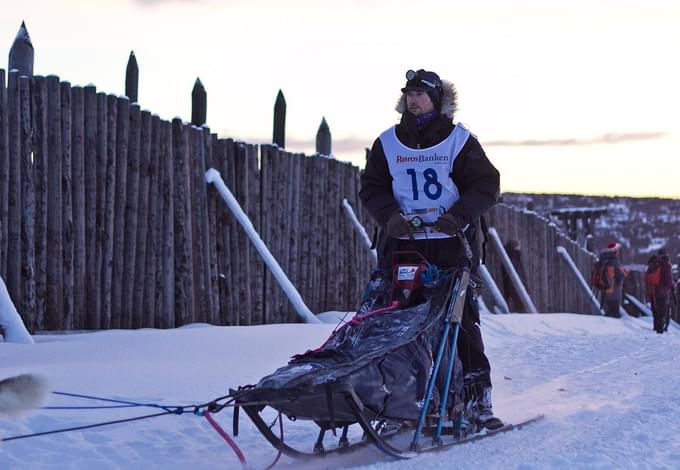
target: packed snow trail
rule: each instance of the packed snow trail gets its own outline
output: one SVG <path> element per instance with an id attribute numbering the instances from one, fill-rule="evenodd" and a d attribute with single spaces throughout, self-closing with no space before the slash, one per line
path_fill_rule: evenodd
<path id="1" fill-rule="evenodd" d="M 663 336 L 653 332 L 650 319 L 620 319 L 574 314 L 513 314 L 482 316 L 482 328 L 494 380 L 494 411 L 510 423 L 542 412 L 546 418 L 526 428 L 402 462 L 389 459 L 373 448 L 303 464 L 284 456 L 276 468 L 450 469 L 454 465 L 493 469 L 596 468 L 680 468 L 680 368 L 676 360 L 680 345 L 680 335 L 675 324 Z M 80 334 L 36 336 L 36 344 L 0 343 L 0 379 L 21 373 L 39 373 L 47 378 L 55 390 L 147 402 L 187 404 L 206 401 L 225 394 L 229 387 L 253 383 L 287 362 L 292 354 L 321 345 L 335 325 L 294 324 L 247 327 L 219 327 L 195 325 L 172 330 L 117 330 Z M 231 450 L 204 419 L 187 414 L 89 430 L 8 442 L 0 445 L 0 469 L 177 469 L 242 468 Z M 122 409 L 90 412 L 41 410 L 19 421 L 0 418 L 0 435 L 4 437 L 128 417 L 136 412 Z M 277 453 L 242 415 L 239 436 L 235 439 L 252 468 L 265 468 Z M 285 421 L 286 442 L 311 449 L 318 433 L 315 424 Z M 227 432 L 231 431 L 231 413 L 227 410 L 214 416 Z M 50 405 L 84 404 L 52 395 Z"/>

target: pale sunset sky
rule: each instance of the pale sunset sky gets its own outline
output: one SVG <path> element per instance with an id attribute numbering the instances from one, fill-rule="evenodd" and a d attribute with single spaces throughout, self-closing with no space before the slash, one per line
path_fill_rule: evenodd
<path id="1" fill-rule="evenodd" d="M 0 24 L 0 47 L 5 61 L 0 67 L 6 69 L 9 50 L 23 19 L 35 48 L 35 75 L 57 75 L 75 85 L 96 84 L 98 91 L 124 95 L 124 74 L 130 51 L 134 50 L 140 68 L 139 105 L 168 120 L 176 116 L 191 120 L 191 88 L 199 76 L 208 94 L 208 126 L 221 136 L 258 143 L 271 141 L 273 105 L 280 88 L 287 101 L 286 149 L 313 152 L 315 134 L 323 116 L 333 132 L 333 155 L 363 168 L 365 152 L 379 133 L 399 120 L 394 108 L 407 69 L 427 68 L 456 84 L 460 107 L 455 119 L 465 124 L 478 138 L 501 173 L 502 191 L 672 197 L 680 199 L 680 0 L 535 0 L 434 1 L 340 0 L 27 0 L 3 2 Z"/>

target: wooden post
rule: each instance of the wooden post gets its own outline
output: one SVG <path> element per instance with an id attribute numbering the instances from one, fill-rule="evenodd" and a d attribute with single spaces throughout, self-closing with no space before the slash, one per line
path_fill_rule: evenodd
<path id="1" fill-rule="evenodd" d="M 110 295 L 110 291 L 104 291 L 104 265 L 106 230 L 106 210 L 108 162 L 109 122 L 108 97 L 104 92 L 98 92 L 96 96 L 97 119 L 96 126 L 96 157 L 93 162 L 95 166 L 96 205 L 95 236 L 95 249 L 93 293 L 95 297 L 90 300 L 91 311 L 89 311 L 88 328 L 103 328 L 104 322 L 104 299 Z"/>
<path id="2" fill-rule="evenodd" d="M 137 230 L 136 239 L 137 243 L 134 268 L 134 279 L 132 299 L 132 328 L 147 327 L 144 303 L 145 286 L 147 275 L 147 263 L 148 235 L 150 219 L 150 191 L 151 167 L 152 123 L 150 111 L 142 111 L 140 119 L 140 135 L 139 168 L 137 208 Z"/>
<path id="3" fill-rule="evenodd" d="M 225 282 L 222 286 L 221 292 L 229 301 L 225 309 L 225 321 L 230 325 L 238 325 L 241 305 L 239 297 L 240 293 L 240 275 L 239 268 L 241 264 L 241 259 L 244 255 L 239 244 L 240 227 L 231 212 L 222 210 L 222 220 L 226 233 L 224 237 L 228 254 L 225 258 L 223 266 L 225 273 Z M 224 177 L 225 183 L 234 193 L 236 189 L 236 143 L 231 139 L 225 139 L 221 165 L 224 170 Z"/>
<path id="4" fill-rule="evenodd" d="M 139 193 L 140 141 L 141 130 L 140 121 L 140 106 L 136 103 L 131 103 L 129 110 L 129 128 L 127 172 L 126 179 L 127 184 L 124 211 L 125 230 L 124 228 L 123 288 L 122 327 L 127 328 L 133 328 L 133 313 L 137 307 L 133 302 L 135 285 L 141 281 L 135 278 L 136 258 L 138 241 L 137 236 Z"/>
<path id="5" fill-rule="evenodd" d="M 192 250 L 193 245 L 192 230 L 191 195 L 189 158 L 188 129 L 178 117 L 172 120 L 172 162 L 174 162 L 173 184 L 174 188 L 173 200 L 174 208 L 174 260 L 175 286 L 174 290 L 175 302 L 175 324 L 169 325 L 174 327 L 183 325 L 189 322 L 192 317 L 194 302 L 194 292 Z"/>
<path id="6" fill-rule="evenodd" d="M 24 22 L 22 20 L 22 23 L 16 37 L 10 50 L 8 69 L 9 71 L 18 70 L 20 76 L 33 76 L 34 55 L 34 51 L 32 43 Z"/>
<path id="7" fill-rule="evenodd" d="M 132 103 L 138 102 L 138 90 L 139 70 L 134 51 L 131 51 L 127 65 L 126 69 L 125 82 L 125 96 L 127 96 Z"/>
<path id="8" fill-rule="evenodd" d="M 190 164 L 193 207 L 192 212 L 194 219 L 192 224 L 194 247 L 193 260 L 194 264 L 195 305 L 198 309 L 194 313 L 194 321 L 207 322 L 212 316 L 213 308 L 213 300 L 211 296 L 211 287 L 210 252 L 209 247 L 211 242 L 207 200 L 207 185 L 205 181 L 207 140 L 210 135 L 210 129 L 205 127 L 191 129 L 191 160 Z"/>
<path id="9" fill-rule="evenodd" d="M 274 244 L 282 239 L 275 234 L 275 230 L 281 229 L 281 224 L 276 222 L 276 217 L 282 215 L 279 208 L 275 206 L 276 201 L 281 201 L 281 194 L 277 192 L 278 188 L 274 183 L 275 164 L 274 160 L 275 148 L 269 145 L 261 145 L 260 149 L 261 175 L 261 207 L 260 212 L 262 216 L 260 236 L 269 249 L 274 254 L 285 273 L 286 268 L 278 257 L 279 254 Z M 263 322 L 267 323 L 274 320 L 275 307 L 275 298 L 277 287 L 270 271 L 266 270 L 264 274 L 263 295 L 264 300 L 263 309 Z"/>
<path id="10" fill-rule="evenodd" d="M 161 275 L 161 288 L 157 291 L 161 292 L 161 298 L 156 303 L 156 317 L 162 327 L 166 328 L 180 326 L 175 318 L 176 294 L 175 283 L 176 275 L 175 258 L 174 201 L 175 197 L 174 193 L 175 189 L 173 182 L 174 171 L 173 138 L 173 129 L 176 124 L 163 121 L 161 125 L 161 151 L 160 155 L 161 175 L 160 185 L 162 217 L 160 225 L 162 236 L 162 248 L 158 259 L 162 260 L 159 271 Z"/>
<path id="11" fill-rule="evenodd" d="M 63 313 L 63 288 L 62 225 L 63 221 L 62 190 L 61 112 L 59 77 L 52 75 L 47 77 L 48 145 L 47 179 L 48 185 L 47 212 L 47 291 L 45 327 L 49 330 L 58 330 L 64 328 Z"/>
<path id="12" fill-rule="evenodd" d="M 148 217 L 141 220 L 148 221 L 141 225 L 148 226 L 146 248 L 147 254 L 145 264 L 145 276 L 139 278 L 144 280 L 143 302 L 141 303 L 145 315 L 142 326 L 147 327 L 159 326 L 155 316 L 160 291 L 159 286 L 160 273 L 157 268 L 162 254 L 161 250 L 163 238 L 160 193 L 160 169 L 161 133 L 161 123 L 158 115 L 151 115 L 150 150 L 148 169 Z M 140 193 L 140 198 L 144 197 L 144 193 Z"/>
<path id="13" fill-rule="evenodd" d="M 321 122 L 316 135 L 316 153 L 321 155 L 331 156 L 331 135 L 329 127 L 324 117 Z"/>
<path id="14" fill-rule="evenodd" d="M 239 251 L 236 245 L 236 223 L 233 216 L 224 207 L 217 191 L 211 190 L 213 199 L 217 198 L 216 213 L 219 228 L 218 239 L 221 244 L 221 249 L 218 253 L 220 311 L 221 315 L 220 322 L 225 325 L 235 325 L 238 317 L 238 292 L 236 282 L 238 282 L 236 271 L 233 267 L 238 266 Z M 219 139 L 218 145 L 217 161 L 215 166 L 223 176 L 226 185 L 234 190 L 234 143 L 232 139 Z"/>
<path id="15" fill-rule="evenodd" d="M 99 277 L 97 267 L 97 165 L 97 125 L 99 121 L 97 110 L 97 96 L 96 87 L 90 85 L 83 88 L 83 106 L 84 110 L 83 127 L 84 140 L 83 149 L 84 209 L 85 235 L 85 289 L 86 293 L 85 308 L 85 315 L 83 328 L 93 328 L 97 325 L 98 305 L 97 298 L 98 291 L 96 282 Z"/>
<path id="16" fill-rule="evenodd" d="M 8 216 L 5 220 L 7 224 L 7 269 L 6 284 L 10 295 L 15 305 L 22 306 L 21 287 L 21 217 L 22 213 L 21 190 L 21 161 L 20 157 L 21 149 L 21 115 L 19 81 L 19 71 L 10 71 L 8 79 L 8 103 L 7 107 L 8 125 L 9 167 Z"/>
<path id="17" fill-rule="evenodd" d="M 253 283 L 251 269 L 253 255 L 250 244 L 246 236 L 242 231 L 237 230 L 237 248 L 240 252 L 236 285 L 238 292 L 238 311 L 239 313 L 236 325 L 251 325 L 251 308 L 252 302 L 251 291 L 251 287 Z M 249 167 L 247 160 L 246 144 L 238 141 L 235 145 L 235 186 L 232 190 L 240 205 L 246 214 L 251 215 L 249 210 L 251 194 L 250 187 L 253 182 L 252 176 L 249 172 Z"/>
<path id="18" fill-rule="evenodd" d="M 230 248 L 231 262 L 229 268 L 231 275 L 231 282 L 230 286 L 231 290 L 232 308 L 230 312 L 230 325 L 239 325 L 242 311 L 245 307 L 241 302 L 243 287 L 243 277 L 241 268 L 244 264 L 244 260 L 246 255 L 246 250 L 242 248 L 246 240 L 238 223 L 232 213 L 227 213 L 228 227 L 230 235 Z M 227 139 L 227 150 L 226 161 L 227 179 L 225 182 L 234 194 L 236 196 L 240 180 L 238 169 L 240 164 L 238 163 L 239 155 L 238 150 L 241 144 L 231 139 Z"/>
<path id="19" fill-rule="evenodd" d="M 285 148 L 285 131 L 286 109 L 286 102 L 283 94 L 281 90 L 279 90 L 276 99 L 274 109 L 273 138 L 273 144 L 278 145 L 281 149 Z"/>
<path id="20" fill-rule="evenodd" d="M 72 181 L 73 213 L 73 277 L 74 287 L 73 296 L 74 326 L 78 329 L 86 328 L 87 321 L 86 316 L 87 283 L 86 272 L 87 253 L 86 244 L 85 170 L 85 126 L 84 93 L 82 87 L 74 86 L 71 90 L 72 100 L 71 113 L 72 135 L 71 142 L 72 150 L 71 159 Z"/>
<path id="21" fill-rule="evenodd" d="M 114 216 L 113 237 L 113 267 L 112 290 L 111 319 L 111 328 L 122 328 L 123 302 L 123 295 L 128 295 L 128 292 L 123 293 L 123 285 L 126 274 L 124 270 L 125 260 L 125 211 L 127 195 L 127 174 L 130 119 L 130 102 L 127 97 L 116 97 L 117 110 L 115 168 Z"/>
<path id="22" fill-rule="evenodd" d="M 212 312 L 208 319 L 211 324 L 219 325 L 221 316 L 221 307 L 219 295 L 218 251 L 218 228 L 216 212 L 216 204 L 217 200 L 213 198 L 208 190 L 207 186 L 204 182 L 206 191 L 208 218 L 208 229 L 207 234 L 209 238 L 209 292 L 211 297 L 212 307 Z M 211 134 L 206 132 L 204 136 L 206 140 L 205 146 L 206 150 L 205 159 L 205 165 L 206 169 L 216 167 L 217 154 L 218 148 L 218 137 L 216 133 Z"/>
<path id="23" fill-rule="evenodd" d="M 189 211 L 192 215 L 191 229 L 192 233 L 192 243 L 190 247 L 192 251 L 192 267 L 194 291 L 193 296 L 194 302 L 187 322 L 206 322 L 209 310 L 207 277 L 209 273 L 206 269 L 206 256 L 204 243 L 206 239 L 207 225 L 207 214 L 203 214 L 206 208 L 203 196 L 207 188 L 204 175 L 205 171 L 202 129 L 193 126 L 188 129 L 190 154 L 188 163 L 190 184 L 189 189 L 189 197 L 190 205 Z"/>
<path id="24" fill-rule="evenodd" d="M 260 196 L 260 178 L 258 166 L 258 159 L 257 146 L 252 144 L 246 144 L 246 162 L 248 169 L 249 179 L 253 182 L 250 187 L 250 199 L 247 208 L 255 230 L 259 231 L 261 227 Z M 251 276 L 251 290 L 252 308 L 250 319 L 250 324 L 262 324 L 263 300 L 263 289 L 265 265 L 254 247 L 251 247 L 251 264 L 250 268 Z"/>
<path id="25" fill-rule="evenodd" d="M 314 185 L 312 184 L 314 177 L 314 159 L 306 157 L 302 159 L 302 176 L 301 181 L 302 191 L 300 197 L 300 202 L 301 206 L 299 219 L 300 227 L 300 242 L 301 240 L 299 263 L 300 261 L 301 294 L 313 311 L 316 306 L 314 303 L 312 267 L 315 261 L 312 256 L 307 256 L 307 254 L 312 252 L 315 248 L 313 244 L 313 230 L 312 226 L 313 220 Z"/>
<path id="26" fill-rule="evenodd" d="M 279 148 L 275 155 L 277 167 L 276 191 L 282 188 L 286 198 L 281 198 L 281 222 L 279 249 L 281 256 L 280 263 L 294 285 L 299 286 L 299 281 L 295 279 L 295 265 L 293 259 L 293 248 L 296 242 L 293 236 L 294 225 L 293 227 L 294 198 L 297 191 L 298 180 L 296 178 L 296 170 L 295 163 L 298 157 Z M 277 292 L 275 318 L 279 321 L 285 321 L 289 318 L 297 318 L 294 308 L 280 288 L 274 286 Z M 271 219 L 271 215 L 263 212 L 263 216 Z"/>
<path id="27" fill-rule="evenodd" d="M 9 186 L 9 164 L 8 131 L 7 92 L 5 76 L 5 71 L 0 68 L 0 221 L 3 223 L 0 226 L 0 278 L 6 279 L 7 269 L 7 250 L 8 208 Z"/>
<path id="28" fill-rule="evenodd" d="M 192 112 L 191 125 L 200 126 L 206 123 L 207 111 L 207 97 L 205 89 L 198 77 L 192 90 Z"/>
<path id="29" fill-rule="evenodd" d="M 42 330 L 46 328 L 45 320 L 47 292 L 47 265 L 48 247 L 47 243 L 48 191 L 48 102 L 46 81 L 44 77 L 35 76 L 33 83 L 33 99 L 32 103 L 33 115 L 33 164 L 35 193 L 34 197 L 35 211 L 35 271 L 36 293 L 36 320 L 35 329 Z"/>
<path id="30" fill-rule="evenodd" d="M 22 294 L 21 315 L 31 331 L 35 331 L 36 325 L 35 268 L 35 250 L 34 229 L 35 225 L 34 210 L 34 177 L 32 155 L 32 134 L 31 111 L 30 78 L 22 76 L 19 80 L 19 85 L 21 109 L 21 156 L 20 154 L 22 181 L 22 259 Z"/>
<path id="31" fill-rule="evenodd" d="M 64 328 L 70 330 L 74 328 L 74 243 L 73 220 L 72 185 L 71 150 L 71 86 L 69 82 L 60 82 L 61 116 L 61 129 L 62 133 L 61 140 L 62 188 L 62 228 L 63 278 L 63 314 Z"/>
<path id="32" fill-rule="evenodd" d="M 291 173 L 289 177 L 289 185 L 291 193 L 289 225 L 290 229 L 288 238 L 289 244 L 289 258 L 288 266 L 290 279 L 298 288 L 302 292 L 303 284 L 304 268 L 302 264 L 301 234 L 303 227 L 301 226 L 302 202 L 303 164 L 306 157 L 300 154 L 289 154 L 288 157 L 291 161 Z M 283 321 L 289 321 L 296 317 L 294 309 L 291 305 L 287 304 L 288 307 L 277 313 L 277 317 Z"/>
<path id="33" fill-rule="evenodd" d="M 101 293 L 101 329 L 110 329 L 112 324 L 112 297 L 114 250 L 114 226 L 116 183 L 116 163 L 118 98 L 114 95 L 106 95 L 106 114 L 105 153 L 106 157 L 105 165 L 102 165 L 104 172 L 102 184 L 103 196 L 102 224 Z"/>

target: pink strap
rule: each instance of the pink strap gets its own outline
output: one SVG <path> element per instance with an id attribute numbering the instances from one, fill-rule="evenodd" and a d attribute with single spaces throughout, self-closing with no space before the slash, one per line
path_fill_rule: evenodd
<path id="1" fill-rule="evenodd" d="M 245 457 L 241 451 L 235 443 L 229 436 L 212 417 L 208 411 L 205 411 L 204 414 L 205 417 L 212 426 L 223 438 L 230 446 L 234 451 L 238 458 L 241 464 L 244 466 L 246 465 L 246 461 Z"/>
<path id="2" fill-rule="evenodd" d="M 397 309 L 400 305 L 400 302 L 395 300 L 391 302 L 388 306 L 374 310 L 362 315 L 357 315 L 352 319 L 351 319 L 349 323 L 355 325 L 361 323 L 364 319 L 380 314 Z"/>

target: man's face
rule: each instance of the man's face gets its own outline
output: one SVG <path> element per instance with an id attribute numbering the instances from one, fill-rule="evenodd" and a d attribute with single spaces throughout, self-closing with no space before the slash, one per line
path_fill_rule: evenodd
<path id="1" fill-rule="evenodd" d="M 416 116 L 430 112 L 434 110 L 434 105 L 431 100 L 429 96 L 426 92 L 420 91 L 406 91 L 406 100 L 407 108 L 409 112 Z"/>

